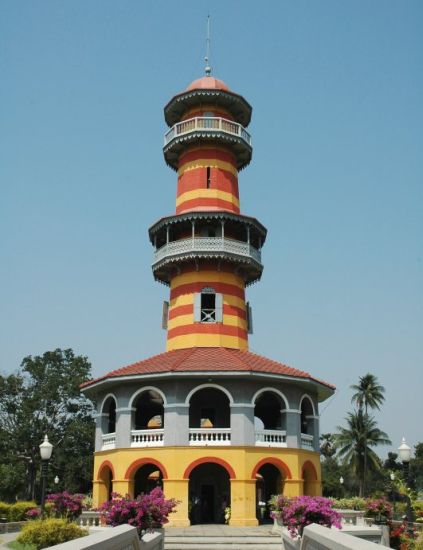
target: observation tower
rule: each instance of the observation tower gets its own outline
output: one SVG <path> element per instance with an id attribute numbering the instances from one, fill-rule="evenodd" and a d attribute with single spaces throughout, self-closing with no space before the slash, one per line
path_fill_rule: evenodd
<path id="1" fill-rule="evenodd" d="M 243 96 L 233 91 L 222 81 L 212 76 L 207 66 L 206 74 L 171 99 L 163 110 L 169 128 L 165 134 L 163 153 L 166 164 L 177 173 L 176 206 L 174 215 L 161 218 L 149 228 L 149 237 L 154 249 L 153 278 L 169 287 L 169 297 L 163 305 L 163 326 L 167 331 L 167 348 L 165 352 L 113 371 L 84 385 L 82 391 L 97 403 L 93 498 L 95 507 L 108 499 L 112 491 L 133 496 L 160 485 L 167 496 L 180 500 L 177 512 L 170 517 L 172 525 L 183 526 L 195 523 L 219 523 L 224 521 L 222 509 L 231 506 L 230 525 L 254 525 L 269 518 L 268 501 L 272 494 L 298 495 L 302 494 L 317 495 L 321 490 L 319 450 L 319 403 L 332 395 L 335 387 L 305 372 L 248 351 L 248 334 L 252 332 L 251 308 L 246 300 L 246 287 L 260 279 L 263 269 L 261 251 L 266 239 L 266 228 L 255 218 L 241 213 L 238 180 L 238 173 L 251 162 L 252 142 L 248 127 L 253 109 Z"/>

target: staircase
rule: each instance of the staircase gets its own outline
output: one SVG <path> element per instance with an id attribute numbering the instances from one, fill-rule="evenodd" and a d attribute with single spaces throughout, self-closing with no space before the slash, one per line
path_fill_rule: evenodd
<path id="1" fill-rule="evenodd" d="M 264 550 L 282 550 L 283 546 L 280 534 L 271 532 L 272 526 L 268 525 L 253 527 L 232 527 L 224 525 L 196 525 L 184 528 L 175 528 L 173 527 L 165 528 L 165 533 L 164 550 Z"/>

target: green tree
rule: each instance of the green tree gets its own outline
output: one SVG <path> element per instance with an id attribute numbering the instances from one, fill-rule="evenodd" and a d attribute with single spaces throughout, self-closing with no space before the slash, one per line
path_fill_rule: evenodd
<path id="1" fill-rule="evenodd" d="M 91 366 L 86 357 L 76 356 L 71 349 L 57 349 L 36 357 L 29 356 L 24 359 L 18 372 L 7 376 L 0 376 L 0 472 L 5 475 L 0 484 L 0 499 L 12 500 L 17 496 L 34 497 L 40 463 L 39 446 L 46 433 L 54 447 L 49 469 L 48 487 L 53 488 L 53 478 L 57 475 L 61 481 L 59 487 L 82 492 L 89 490 L 90 484 L 94 434 L 93 403 L 80 393 L 79 387 L 81 383 L 91 378 Z"/>
<path id="2" fill-rule="evenodd" d="M 320 452 L 323 457 L 327 459 L 333 456 L 336 452 L 335 442 L 335 438 L 334 434 L 327 433 L 320 436 Z"/>
<path id="3" fill-rule="evenodd" d="M 372 448 L 381 445 L 391 444 L 387 434 L 378 428 L 375 420 L 371 417 L 365 414 L 361 408 L 356 411 L 349 412 L 346 418 L 347 427 L 338 427 L 339 432 L 336 436 L 336 442 L 338 455 L 342 458 L 344 464 L 350 464 L 351 469 L 357 478 L 359 485 L 359 496 L 363 496 L 365 485 L 364 479 L 365 473 L 365 455 L 367 458 L 367 464 L 370 470 L 377 471 L 381 469 L 381 463 L 379 458 Z"/>
<path id="4" fill-rule="evenodd" d="M 412 479 L 413 479 L 416 491 L 419 492 L 423 491 L 423 442 L 415 444 L 415 452 L 413 457 L 410 462 L 410 471 Z"/>
<path id="5" fill-rule="evenodd" d="M 368 372 L 367 374 L 359 378 L 359 384 L 350 386 L 355 392 L 352 397 L 351 401 L 356 404 L 362 412 L 364 407 L 364 413 L 367 418 L 368 414 L 368 409 L 378 409 L 379 411 L 381 405 L 385 399 L 384 394 L 385 388 L 379 384 L 376 376 Z M 367 446 L 365 443 L 364 458 L 363 487 L 363 495 L 366 491 L 367 471 Z"/>

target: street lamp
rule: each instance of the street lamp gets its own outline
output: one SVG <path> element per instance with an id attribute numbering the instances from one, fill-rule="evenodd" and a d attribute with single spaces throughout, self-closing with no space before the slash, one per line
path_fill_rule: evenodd
<path id="1" fill-rule="evenodd" d="M 45 500 L 46 482 L 48 467 L 48 463 L 50 459 L 52 454 L 53 446 L 49 441 L 47 435 L 44 435 L 44 441 L 39 446 L 40 450 L 40 454 L 42 463 L 41 468 L 42 487 L 41 494 L 41 510 L 42 516 L 44 516 L 45 508 Z"/>
<path id="2" fill-rule="evenodd" d="M 395 487 L 394 483 L 395 479 L 395 475 L 394 472 L 391 471 L 390 475 L 391 485 L 391 489 L 393 504 L 393 519 L 395 519 Z"/>
<path id="3" fill-rule="evenodd" d="M 56 475 L 54 479 L 55 486 L 56 485 L 58 485 L 59 481 L 59 477 Z"/>
<path id="4" fill-rule="evenodd" d="M 342 475 L 341 477 L 340 475 L 339 482 L 341 486 L 341 490 L 340 493 L 341 495 L 341 499 L 344 495 L 343 490 L 344 479 Z"/>
<path id="5" fill-rule="evenodd" d="M 399 457 L 403 465 L 404 473 L 404 478 L 406 485 L 407 489 L 411 484 L 409 463 L 411 459 L 411 448 L 406 444 L 404 436 L 402 442 L 398 449 Z M 406 515 L 408 526 L 408 533 L 410 537 L 414 537 L 413 528 L 413 513 L 411 505 L 411 501 L 410 496 L 406 493 L 407 505 Z"/>

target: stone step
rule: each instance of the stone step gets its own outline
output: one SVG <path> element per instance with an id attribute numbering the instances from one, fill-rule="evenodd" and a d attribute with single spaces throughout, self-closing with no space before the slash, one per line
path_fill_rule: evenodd
<path id="1" fill-rule="evenodd" d="M 281 537 L 277 536 L 250 537 L 244 536 L 231 536 L 227 537 L 223 536 L 166 536 L 164 544 L 165 550 L 226 550 L 263 550 L 264 547 L 268 550 L 281 550 L 282 546 L 282 542 Z"/>

